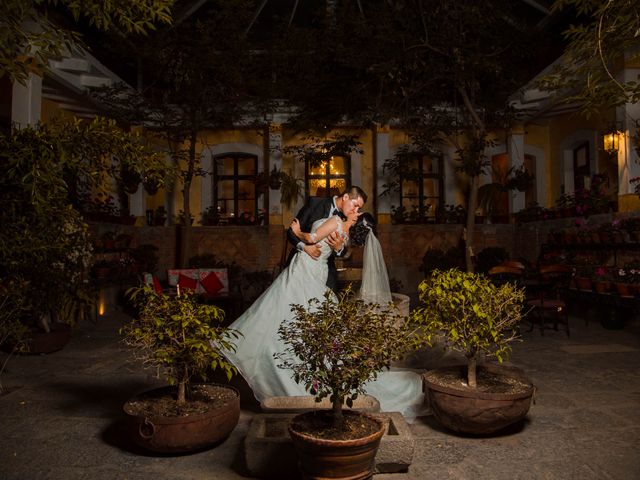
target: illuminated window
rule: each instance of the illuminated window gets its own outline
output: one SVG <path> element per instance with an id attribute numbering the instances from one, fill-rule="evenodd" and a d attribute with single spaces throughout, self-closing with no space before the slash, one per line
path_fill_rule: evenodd
<path id="1" fill-rule="evenodd" d="M 400 201 L 408 220 L 418 222 L 435 221 L 437 209 L 444 207 L 443 188 L 444 190 L 443 165 L 442 158 L 419 153 L 410 153 L 403 159 L 406 163 L 400 185 Z"/>
<path id="2" fill-rule="evenodd" d="M 309 196 L 328 197 L 340 194 L 350 183 L 350 159 L 346 156 L 332 156 L 329 161 L 324 161 L 315 166 L 308 162 L 306 165 L 306 189 Z"/>
<path id="3" fill-rule="evenodd" d="M 252 224 L 256 223 L 258 208 L 258 196 L 256 190 L 255 178 L 257 174 L 258 160 L 256 156 L 242 153 L 229 153 L 215 156 L 213 160 L 213 205 L 217 207 L 220 217 L 220 224 Z"/>

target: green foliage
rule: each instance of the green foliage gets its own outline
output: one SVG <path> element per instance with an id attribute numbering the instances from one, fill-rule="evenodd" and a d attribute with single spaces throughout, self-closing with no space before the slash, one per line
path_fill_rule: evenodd
<path id="1" fill-rule="evenodd" d="M 443 334 L 447 347 L 463 353 L 474 368 L 477 355 L 482 354 L 494 356 L 501 362 L 509 357 L 511 349 L 509 343 L 517 338 L 517 328 L 521 318 L 525 291 L 509 283 L 497 287 L 483 275 L 451 269 L 447 271 L 434 271 L 430 278 L 422 281 L 419 286 L 420 307 L 411 313 L 412 321 L 423 326 L 426 341 L 433 345 Z M 475 369 L 468 374 L 475 376 Z"/>
<path id="2" fill-rule="evenodd" d="M 235 367 L 226 360 L 221 351 L 235 351 L 235 340 L 239 338 L 240 333 L 221 324 L 224 319 L 224 311 L 215 306 L 199 303 L 195 294 L 183 293 L 174 296 L 156 293 L 151 285 L 131 288 L 127 293 L 134 305 L 140 309 L 140 315 L 133 319 L 120 330 L 126 344 L 136 348 L 144 364 L 163 372 L 169 383 L 179 385 L 179 393 L 178 404 L 185 401 L 191 379 L 196 374 L 205 379 L 208 370 L 222 369 L 229 380 L 236 372 Z"/>
<path id="3" fill-rule="evenodd" d="M 142 244 L 130 250 L 130 256 L 141 268 L 142 272 L 155 273 L 159 259 L 158 254 L 158 247 L 152 244 Z"/>
<path id="4" fill-rule="evenodd" d="M 281 172 L 280 175 L 281 184 L 280 188 L 281 198 L 281 203 L 290 209 L 297 203 L 298 199 L 304 195 L 304 187 L 301 181 L 293 176 L 285 172 Z"/>
<path id="5" fill-rule="evenodd" d="M 466 210 L 464 206 L 457 204 L 459 205 L 444 205 L 444 207 L 438 208 L 436 215 L 437 220 L 439 223 L 458 224 L 464 223 L 466 216 Z"/>
<path id="6" fill-rule="evenodd" d="M 57 121 L 37 127 L 29 127 L 0 134 L 0 202 L 3 206 L 0 213 L 0 283 L 19 282 L 23 287 L 13 293 L 16 302 L 24 307 L 20 322 L 33 323 L 44 318 L 73 324 L 89 314 L 94 298 L 93 289 L 87 278 L 92 256 L 92 249 L 86 225 L 72 203 L 81 198 L 81 193 L 96 187 L 114 171 L 106 158 L 117 157 L 120 163 L 125 162 L 143 170 L 149 166 L 159 167 L 160 157 L 148 153 L 135 136 L 124 133 L 111 121 L 99 118 L 90 122 L 76 121 Z"/>
<path id="7" fill-rule="evenodd" d="M 357 153 L 362 154 L 363 152 L 360 146 L 363 143 L 358 140 L 358 135 L 335 134 L 329 139 L 322 139 L 312 136 L 306 137 L 304 143 L 300 145 L 293 145 L 284 148 L 283 153 L 293 155 L 296 160 L 307 163 L 313 167 L 317 167 L 325 162 L 329 162 L 333 156 L 345 156 L 349 157 L 352 153 Z"/>
<path id="8" fill-rule="evenodd" d="M 315 396 L 317 401 L 329 396 L 333 406 L 333 414 L 341 419 L 344 400 L 350 406 L 359 395 L 366 392 L 366 382 L 376 378 L 379 371 L 390 367 L 392 361 L 400 359 L 406 352 L 418 346 L 418 338 L 393 306 L 383 306 L 365 303 L 353 296 L 349 287 L 337 299 L 331 291 L 326 292 L 323 302 L 313 297 L 306 306 L 292 304 L 293 319 L 282 323 L 278 331 L 280 338 L 287 346 L 286 351 L 275 356 L 280 362 L 277 367 L 291 369 L 296 382 L 304 385 L 305 389 Z"/>
<path id="9" fill-rule="evenodd" d="M 2 0 L 0 11 L 0 78 L 7 75 L 10 80 L 24 82 L 30 70 L 41 74 L 51 58 L 60 56 L 64 50 L 71 50 L 72 43 L 79 43 L 80 38 L 78 34 L 64 29 L 48 21 L 47 14 L 58 6 L 68 9 L 77 23 L 82 18 L 103 31 L 114 26 L 124 31 L 142 34 L 153 29 L 155 23 L 171 23 L 171 8 L 175 0 L 123 0 L 108 2 L 101 0 Z"/>
<path id="10" fill-rule="evenodd" d="M 459 245 L 450 248 L 445 251 L 438 248 L 429 247 L 423 257 L 419 270 L 424 273 L 425 278 L 430 277 L 433 271 L 438 270 L 446 270 L 454 268 L 464 268 L 464 251 L 463 246 Z"/>
<path id="11" fill-rule="evenodd" d="M 539 88 L 557 93 L 563 102 L 581 105 L 580 109 L 588 117 L 601 114 L 602 110 L 630 103 L 634 104 L 640 102 L 640 82 L 632 77 L 626 81 L 621 80 L 615 67 L 620 62 L 625 61 L 631 64 L 638 61 L 640 54 L 638 50 L 638 18 L 640 14 L 640 4 L 634 1 L 622 0 L 556 0 L 553 6 L 553 10 L 574 9 L 589 21 L 569 26 L 564 34 L 569 43 L 561 62 L 555 65 L 551 72 L 540 80 L 538 84 Z"/>
<path id="12" fill-rule="evenodd" d="M 25 287 L 25 282 L 13 279 L 4 281 L 0 285 L 0 346 L 7 345 L 11 345 L 14 352 L 20 352 L 25 350 L 28 328 L 21 320 L 24 315 L 28 313 L 29 309 L 25 301 L 25 296 L 21 293 Z M 0 375 L 3 372 L 6 361 L 0 367 Z M 0 383 L 0 392 L 3 386 Z"/>

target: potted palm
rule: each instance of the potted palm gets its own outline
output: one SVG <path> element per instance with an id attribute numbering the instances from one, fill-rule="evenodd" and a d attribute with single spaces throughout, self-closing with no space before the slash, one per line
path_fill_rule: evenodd
<path id="1" fill-rule="evenodd" d="M 289 431 L 299 458 L 299 467 L 307 478 L 368 478 L 372 475 L 376 452 L 385 429 L 384 422 L 379 418 L 366 413 L 343 409 L 344 404 L 350 407 L 359 395 L 365 393 L 365 384 L 377 377 L 378 372 L 390 366 L 392 361 L 399 360 L 405 352 L 417 347 L 418 338 L 393 307 L 367 304 L 353 296 L 349 287 L 337 298 L 329 291 L 322 302 L 314 297 L 307 306 L 292 305 L 293 318 L 279 326 L 279 336 L 286 346 L 285 351 L 275 356 L 280 361 L 278 367 L 292 370 L 295 381 L 300 384 L 319 402 L 328 396 L 333 407 L 329 410 L 317 410 L 296 415 L 289 424 Z"/>
<path id="2" fill-rule="evenodd" d="M 149 285 L 129 289 L 128 295 L 140 313 L 121 329 L 125 344 L 136 348 L 144 364 L 155 368 L 167 378 L 169 386 L 144 392 L 125 403 L 124 410 L 128 418 L 128 429 L 135 443 L 151 451 L 167 453 L 181 453 L 207 448 L 227 438 L 238 422 L 240 409 L 239 394 L 235 388 L 226 385 L 198 383 L 192 381 L 196 376 L 206 381 L 208 371 L 222 369 L 230 380 L 236 370 L 224 357 L 220 351 L 235 351 L 234 341 L 240 336 L 235 330 L 222 326 L 225 312 L 216 306 L 199 303 L 195 294 L 186 292 L 170 295 L 158 293 Z"/>
<path id="3" fill-rule="evenodd" d="M 426 343 L 445 340 L 445 347 L 463 353 L 467 361 L 466 365 L 442 368 L 429 371 L 424 375 L 425 397 L 436 419 L 447 428 L 463 433 L 486 434 L 495 432 L 524 418 L 529 410 L 534 388 L 530 381 L 517 368 L 488 363 L 478 366 L 478 360 L 483 356 L 495 356 L 500 364 L 508 358 L 511 350 L 510 343 L 517 338 L 518 325 L 521 319 L 524 291 L 509 283 L 497 286 L 483 275 L 453 269 L 446 271 L 436 271 L 419 285 L 419 294 L 422 305 L 411 313 L 412 321 L 423 326 Z"/>

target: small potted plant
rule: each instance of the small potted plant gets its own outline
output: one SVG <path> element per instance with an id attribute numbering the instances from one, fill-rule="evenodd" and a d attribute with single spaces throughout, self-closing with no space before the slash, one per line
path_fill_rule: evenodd
<path id="1" fill-rule="evenodd" d="M 239 394 L 235 388 L 226 385 L 197 383 L 191 381 L 196 377 L 206 380 L 208 370 L 222 369 L 229 380 L 237 370 L 224 358 L 222 351 L 235 351 L 234 341 L 240 336 L 235 330 L 222 326 L 225 312 L 216 306 L 199 303 L 195 294 L 178 291 L 177 296 L 158 293 L 149 285 L 130 289 L 128 293 L 139 314 L 121 329 L 125 344 L 136 348 L 144 364 L 155 368 L 167 378 L 169 386 L 144 392 L 125 403 L 124 410 L 128 417 L 128 429 L 135 442 L 142 447 L 155 452 L 174 453 L 193 451 L 209 447 L 225 439 L 237 425 L 240 411 Z"/>
<path id="2" fill-rule="evenodd" d="M 154 215 L 154 225 L 157 226 L 164 226 L 167 218 L 167 212 L 164 206 L 160 206 L 156 208 Z"/>
<path id="3" fill-rule="evenodd" d="M 178 225 L 185 226 L 186 224 L 186 219 L 185 212 L 181 209 L 175 219 L 175 223 Z M 192 214 L 189 214 L 189 225 L 193 225 L 194 218 Z"/>
<path id="4" fill-rule="evenodd" d="M 293 208 L 296 204 L 298 200 L 303 194 L 304 188 L 300 180 L 285 172 L 281 171 L 280 176 L 281 184 L 280 188 L 281 196 L 281 203 L 289 209 Z"/>
<path id="5" fill-rule="evenodd" d="M 524 418 L 529 410 L 534 387 L 518 369 L 494 364 L 477 365 L 480 355 L 494 355 L 500 363 L 508 358 L 511 350 L 510 343 L 518 337 L 517 330 L 521 317 L 524 291 L 509 283 L 497 286 L 482 274 L 469 273 L 452 269 L 447 271 L 436 271 L 419 285 L 419 294 L 422 305 L 411 313 L 412 321 L 423 326 L 423 333 L 428 343 L 445 340 L 445 347 L 463 353 L 467 361 L 467 365 L 442 368 L 429 371 L 424 375 L 425 397 L 437 420 L 447 428 L 460 432 L 478 434 L 492 433 Z"/>
<path id="6" fill-rule="evenodd" d="M 337 299 L 328 291 L 323 301 L 313 298 L 307 306 L 292 305 L 293 318 L 279 327 L 279 335 L 287 349 L 275 357 L 281 361 L 277 367 L 291 369 L 296 382 L 305 385 L 306 390 L 319 402 L 326 397 L 331 400 L 332 410 L 316 410 L 295 416 L 290 423 L 289 430 L 300 461 L 299 466 L 306 478 L 336 477 L 328 472 L 354 475 L 347 478 L 369 478 L 373 471 L 375 455 L 385 427 L 381 419 L 362 412 L 343 410 L 343 403 L 350 407 L 359 395 L 365 393 L 365 384 L 411 349 L 417 347 L 418 338 L 394 308 L 365 303 L 353 296 L 349 287 Z"/>
<path id="7" fill-rule="evenodd" d="M 205 226 L 215 226 L 219 224 L 220 220 L 220 214 L 218 206 L 212 205 L 207 208 L 202 214 L 201 224 Z"/>

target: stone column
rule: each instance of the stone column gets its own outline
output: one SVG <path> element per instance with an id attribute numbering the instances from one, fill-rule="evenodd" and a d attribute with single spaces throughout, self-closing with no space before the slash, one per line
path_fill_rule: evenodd
<path id="1" fill-rule="evenodd" d="M 523 168 L 524 164 L 524 125 L 516 125 L 511 131 L 508 138 L 508 144 L 507 144 L 510 168 L 516 169 Z M 516 191 L 509 191 L 509 209 L 511 213 L 515 213 L 525 208 L 525 192 Z"/>
<path id="2" fill-rule="evenodd" d="M 624 134 L 620 136 L 620 145 L 618 153 L 618 194 L 629 194 L 633 193 L 633 186 L 628 182 L 632 178 L 640 176 L 640 158 L 635 148 L 640 142 L 636 135 L 640 128 L 640 104 L 627 104 L 616 109 L 616 119 L 622 126 L 622 130 Z M 640 69 L 628 69 L 624 69 L 622 80 L 625 82 L 637 79 L 640 75 Z"/>
<path id="3" fill-rule="evenodd" d="M 20 128 L 36 124 L 40 121 L 42 98 L 42 78 L 34 73 L 30 73 L 24 84 L 18 82 L 14 82 L 12 88 L 12 96 L 11 121 Z"/>
<path id="4" fill-rule="evenodd" d="M 268 159 L 269 170 L 265 173 L 269 174 L 275 167 L 279 172 L 282 168 L 282 150 L 283 146 L 282 129 L 282 124 L 270 124 L 269 127 L 268 149 L 269 153 L 269 161 Z M 282 213 L 281 195 L 279 190 L 275 190 L 269 189 L 269 214 L 277 215 L 281 215 Z"/>
<path id="5" fill-rule="evenodd" d="M 377 172 L 377 183 L 376 188 L 379 193 L 383 191 L 383 185 L 388 182 L 388 179 L 383 172 L 384 161 L 392 156 L 390 144 L 390 135 L 388 127 L 382 126 L 378 128 L 375 138 L 376 138 L 375 152 L 377 157 L 374 163 L 376 166 Z M 378 201 L 378 213 L 386 214 L 390 214 L 391 210 L 391 204 L 394 200 L 388 194 L 371 200 Z M 397 202 L 397 195 L 395 201 Z M 372 204 L 374 202 L 370 200 Z"/>

